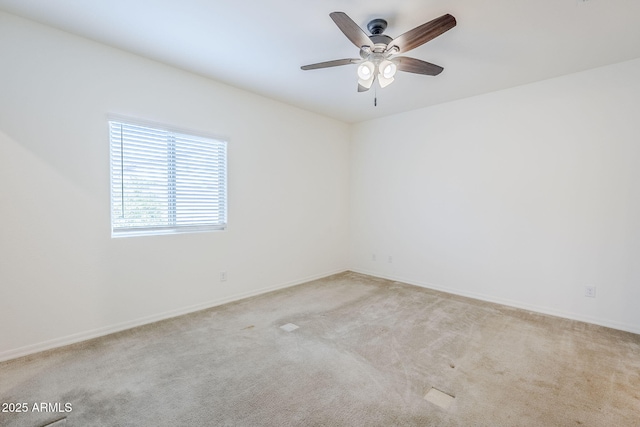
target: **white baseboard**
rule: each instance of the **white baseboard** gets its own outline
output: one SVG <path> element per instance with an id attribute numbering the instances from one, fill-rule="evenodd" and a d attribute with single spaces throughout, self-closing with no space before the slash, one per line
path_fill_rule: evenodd
<path id="1" fill-rule="evenodd" d="M 160 313 L 120 323 L 78 333 L 6 351 L 0 352 L 0 362 L 14 359 L 36 353 L 73 344 L 159 321 L 191 313 L 247 298 L 298 285 L 347 271 L 347 269 L 342 269 L 306 277 L 301 279 L 237 294 L 231 296 Z"/>
<path id="2" fill-rule="evenodd" d="M 396 276 L 394 277 L 385 275 L 375 272 L 359 269 L 350 269 L 350 271 L 371 276 L 404 283 L 420 287 L 444 292 L 452 294 L 521 309 L 543 314 L 574 320 L 606 327 L 636 334 L 640 334 L 640 328 L 636 325 L 628 324 L 607 319 L 602 319 L 571 312 L 567 312 L 546 307 L 528 304 L 520 302 L 479 293 L 465 291 L 461 290 L 437 285 L 430 283 Z"/>

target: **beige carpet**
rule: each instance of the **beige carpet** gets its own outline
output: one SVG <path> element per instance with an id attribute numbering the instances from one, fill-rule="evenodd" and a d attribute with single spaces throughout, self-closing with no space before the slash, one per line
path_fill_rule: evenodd
<path id="1" fill-rule="evenodd" d="M 347 273 L 45 353 L 0 364 L 0 402 L 44 402 L 71 403 L 71 413 L 36 412 L 0 414 L 1 426 L 44 426 L 66 416 L 66 426 L 506 426 L 640 426 L 640 336 L 614 330 L 467 299 L 353 273 Z"/>

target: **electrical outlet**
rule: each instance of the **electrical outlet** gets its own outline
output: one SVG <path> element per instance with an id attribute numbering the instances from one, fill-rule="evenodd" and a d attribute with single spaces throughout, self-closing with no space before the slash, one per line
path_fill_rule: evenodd
<path id="1" fill-rule="evenodd" d="M 220 279 L 221 283 L 222 281 L 226 281 L 227 279 L 227 272 L 225 271 L 221 272 L 220 273 Z"/>
<path id="2" fill-rule="evenodd" d="M 596 296 L 596 287 L 594 286 L 585 286 L 585 297 L 595 298 Z"/>
<path id="3" fill-rule="evenodd" d="M 391 263 L 393 262 L 393 258 L 392 256 L 388 256 L 388 262 Z"/>
<path id="4" fill-rule="evenodd" d="M 372 258 L 371 256 L 372 261 L 374 261 L 375 263 L 376 259 L 376 254 L 372 254 Z"/>

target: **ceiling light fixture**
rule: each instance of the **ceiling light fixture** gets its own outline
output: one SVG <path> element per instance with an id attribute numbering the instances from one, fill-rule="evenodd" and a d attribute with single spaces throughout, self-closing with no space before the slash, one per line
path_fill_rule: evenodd
<path id="1" fill-rule="evenodd" d="M 443 71 L 443 67 L 414 58 L 399 55 L 416 48 L 437 37 L 456 26 L 456 20 L 451 14 L 446 14 L 421 25 L 394 38 L 384 34 L 388 21 L 379 18 L 371 20 L 367 26 L 370 36 L 343 12 L 331 12 L 330 17 L 344 34 L 360 51 L 360 58 L 347 58 L 328 61 L 302 66 L 301 70 L 310 70 L 354 64 L 358 64 L 358 92 L 368 91 L 376 78 L 382 88 L 391 84 L 397 71 L 425 75 L 436 76 Z"/>
<path id="2" fill-rule="evenodd" d="M 369 89 L 373 83 L 375 76 L 375 69 L 376 67 L 373 62 L 369 61 L 364 61 L 358 66 L 357 73 L 359 78 L 358 83 L 363 87 Z"/>
<path id="3" fill-rule="evenodd" d="M 397 70 L 397 66 L 391 61 L 387 59 L 380 62 L 378 67 L 379 71 L 378 80 L 380 87 L 383 88 L 389 85 L 394 81 L 394 76 Z"/>
<path id="4" fill-rule="evenodd" d="M 384 60 L 380 65 L 381 71 L 382 76 L 388 79 L 393 78 L 397 70 L 397 66 L 392 62 L 388 60 Z"/>

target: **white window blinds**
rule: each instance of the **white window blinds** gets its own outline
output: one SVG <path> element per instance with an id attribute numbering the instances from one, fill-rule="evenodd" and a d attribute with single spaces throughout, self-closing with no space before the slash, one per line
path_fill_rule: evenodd
<path id="1" fill-rule="evenodd" d="M 110 120 L 112 236 L 162 234 L 199 231 L 221 230 L 226 227 L 226 142 L 214 139 Z"/>

